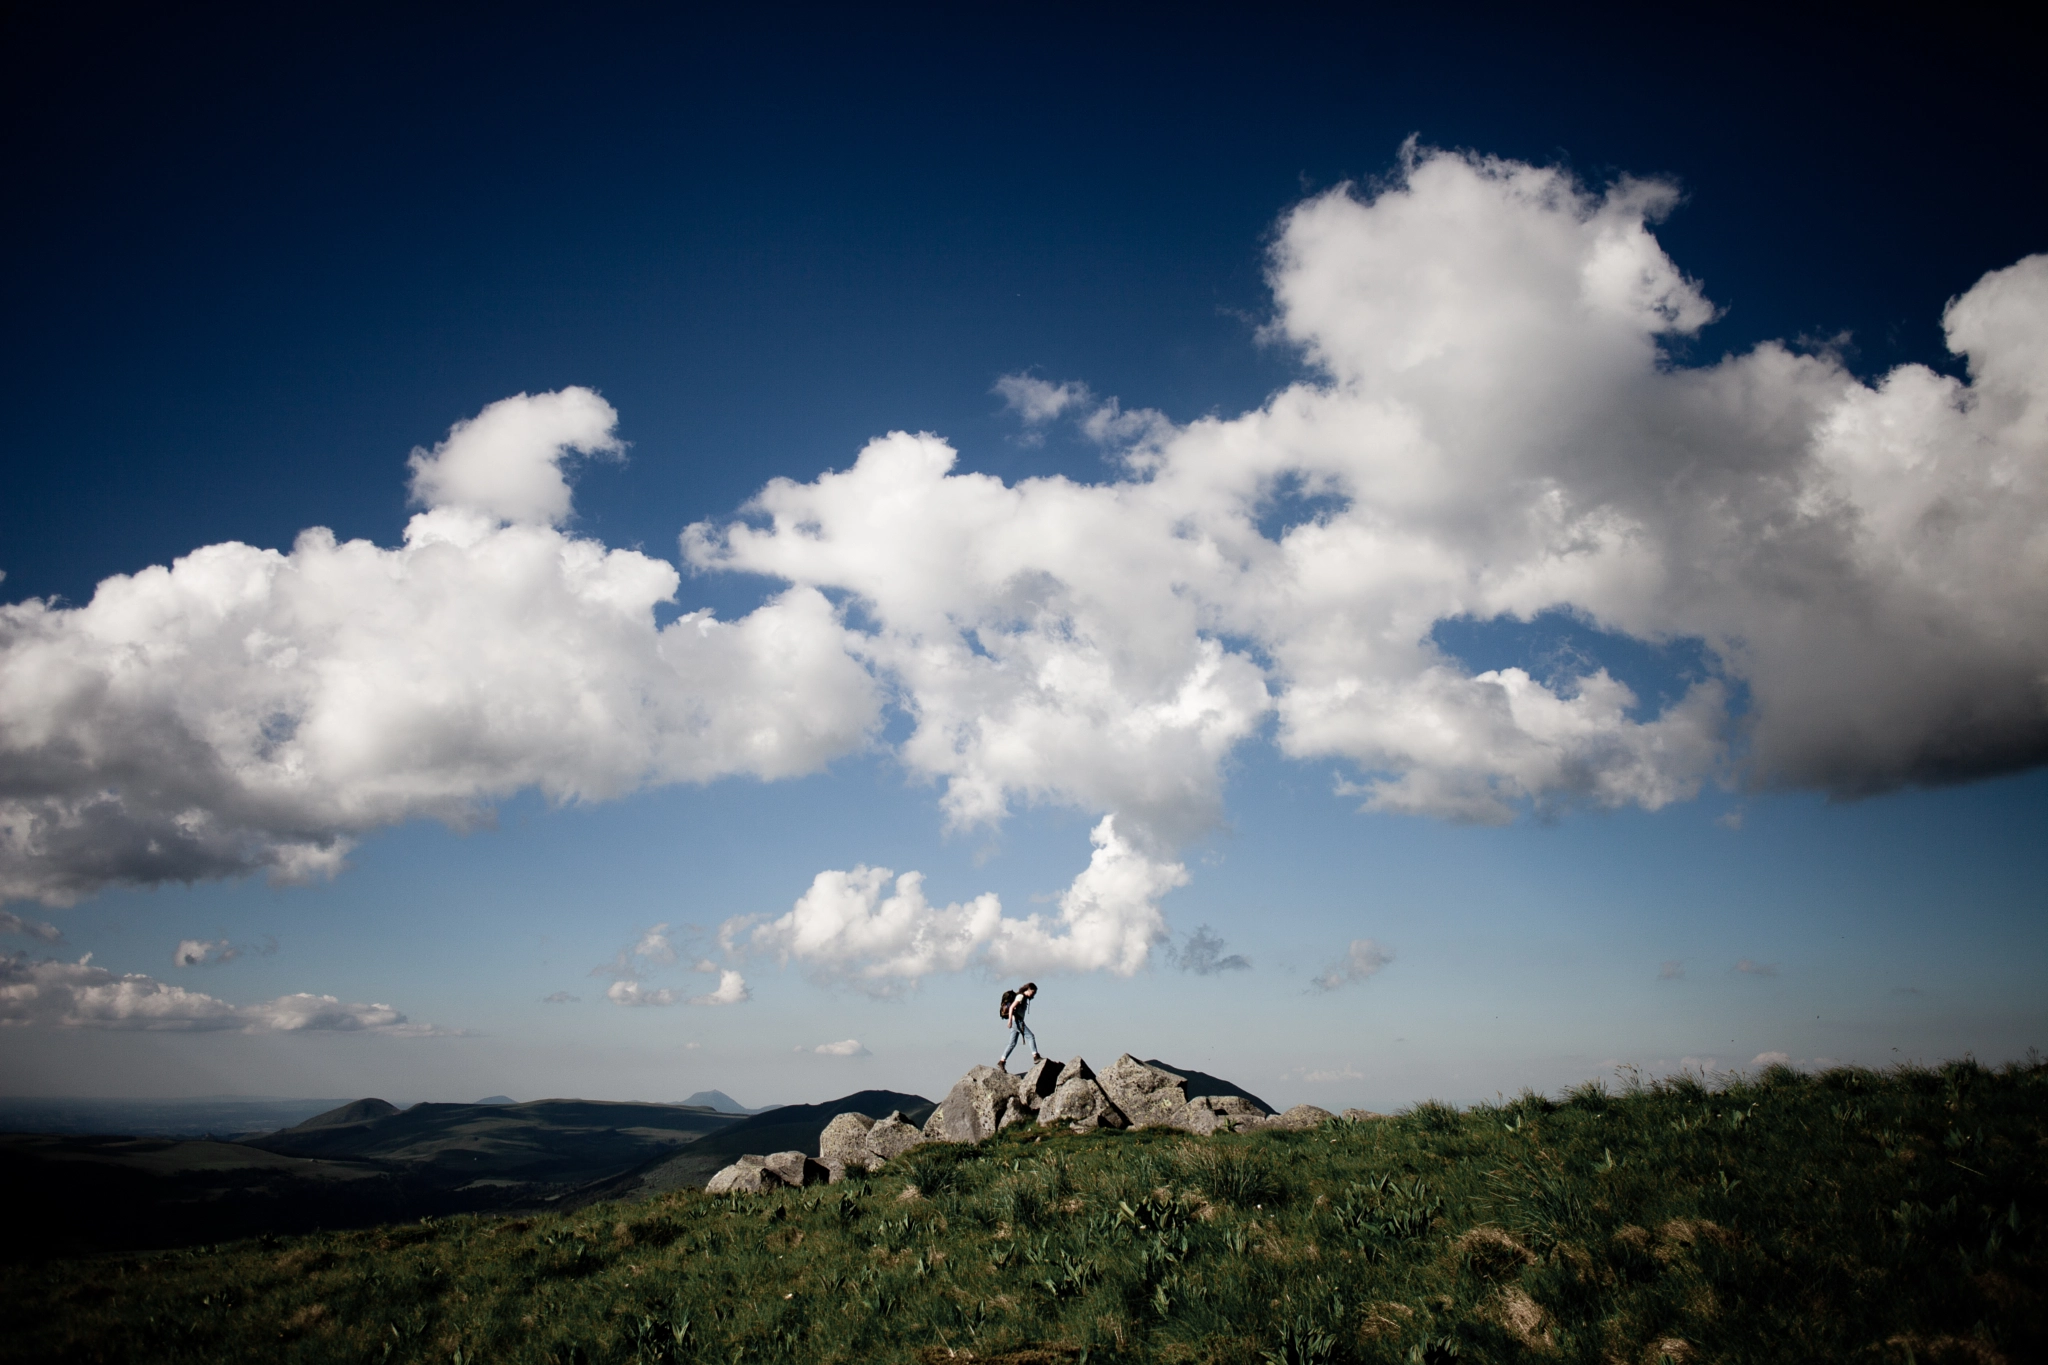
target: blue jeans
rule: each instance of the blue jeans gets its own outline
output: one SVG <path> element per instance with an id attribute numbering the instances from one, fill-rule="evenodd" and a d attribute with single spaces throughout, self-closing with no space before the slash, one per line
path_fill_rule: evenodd
<path id="1" fill-rule="evenodd" d="M 1010 1056 L 1020 1042 L 1028 1038 L 1031 1044 L 1031 1050 L 1034 1056 L 1038 1054 L 1038 1045 L 1034 1036 L 1027 1023 L 1020 1019 L 1013 1023 L 1009 1046 L 1003 1055 L 1002 1062 L 1006 1067 Z"/>

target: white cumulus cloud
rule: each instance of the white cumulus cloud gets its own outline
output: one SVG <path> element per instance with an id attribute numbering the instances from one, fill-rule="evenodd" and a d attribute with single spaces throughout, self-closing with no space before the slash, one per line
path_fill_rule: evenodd
<path id="1" fill-rule="evenodd" d="M 613 982 L 607 990 L 607 996 L 613 1003 L 625 1006 L 669 1006 L 677 1003 L 678 998 L 673 990 L 666 988 L 651 988 L 636 980 L 621 979 Z"/>
<path id="2" fill-rule="evenodd" d="M 559 802 L 606 799 L 655 783 L 800 774 L 863 745 L 878 712 L 872 683 L 829 603 L 812 589 L 792 589 L 735 623 L 698 610 L 657 629 L 654 606 L 673 600 L 680 578 L 673 564 L 569 534 L 558 523 L 570 511 L 559 463 L 570 452 L 615 449 L 612 409 L 590 391 L 574 389 L 496 403 L 414 461 L 414 496 L 425 505 L 392 549 L 309 529 L 288 553 L 229 543 L 199 549 L 170 565 L 106 579 L 80 608 L 35 600 L 0 607 L 0 770 L 0 898 L 65 903 L 105 886 L 229 876 L 259 870 L 286 881 L 333 873 L 362 832 L 423 815 L 464 827 L 486 817 L 491 801 L 530 787 Z"/>
<path id="3" fill-rule="evenodd" d="M 139 972 L 120 974 L 92 965 L 90 952 L 74 962 L 52 959 L 32 960 L 22 953 L 0 956 L 0 1026 L 82 1027 L 121 1030 L 283 1032 L 325 1031 L 424 1036 L 449 1032 L 430 1025 L 414 1024 L 388 1004 L 344 1003 L 334 996 L 296 993 L 241 1007 L 207 994 L 164 983 Z"/>
<path id="4" fill-rule="evenodd" d="M 2048 256 L 1989 272 L 1941 318 L 1966 379 L 1909 364 L 1866 382 L 1835 357 L 1768 343 L 1700 365 L 1672 359 L 1718 312 L 1654 235 L 1676 189 L 1638 178 L 1590 189 L 1559 169 L 1409 147 L 1389 180 L 1314 196 L 1283 216 L 1270 248 L 1271 336 L 1305 356 L 1313 372 L 1252 411 L 1180 423 L 1068 382 L 1012 374 L 996 386 L 1030 431 L 1071 420 L 1123 462 L 1107 480 L 1001 479 L 960 469 L 957 451 L 933 433 L 878 435 L 846 469 L 769 483 L 739 518 L 687 527 L 680 553 L 694 570 L 767 575 L 785 590 L 737 622 L 694 611 L 657 630 L 653 608 L 676 597 L 676 566 L 571 534 L 566 459 L 618 452 L 614 413 L 587 389 L 504 400 L 412 458 L 415 515 L 396 549 L 306 532 L 289 553 L 222 544 L 105 584 L 82 608 L 32 601 L 0 609 L 0 898 L 71 899 L 103 886 L 265 871 L 285 879 L 330 873 L 364 831 L 422 815 L 463 825 L 523 787 L 560 801 L 602 800 L 657 783 L 798 774 L 876 741 L 886 697 L 908 725 L 894 756 L 936 788 L 949 827 L 991 826 L 1037 802 L 1097 816 L 1095 851 L 1052 917 L 1005 915 L 993 896 L 934 907 L 917 875 L 866 867 L 822 873 L 787 916 L 727 928 L 726 942 L 880 994 L 959 968 L 1135 971 L 1168 935 L 1159 900 L 1186 877 L 1179 852 L 1218 824 L 1231 751 L 1264 732 L 1292 758 L 1337 764 L 1340 790 L 1375 811 L 1490 823 L 1577 806 L 1660 808 L 1715 782 L 1857 795 L 2018 770 L 2048 757 Z M 1557 677 L 1468 666 L 1435 643 L 1440 622 L 1528 621 L 1549 612 L 1655 646 L 1688 641 L 1706 664 L 1661 710 L 1592 658 Z"/>
<path id="5" fill-rule="evenodd" d="M 737 970 L 725 969 L 719 972 L 719 982 L 716 988 L 703 995 L 692 997 L 690 1003 L 694 1005 L 718 1006 L 739 1004 L 751 1000 L 751 991 L 741 973 Z"/>
<path id="6" fill-rule="evenodd" d="M 1058 916 L 1005 916 L 998 896 L 988 892 L 965 904 L 932 905 L 923 894 L 923 874 L 868 867 L 821 872 L 788 914 L 764 923 L 757 917 L 736 917 L 720 929 L 728 951 L 746 951 L 800 964 L 820 981 L 849 983 L 878 996 L 898 993 L 927 975 L 983 965 L 1002 975 L 1059 970 L 1135 973 L 1167 931 L 1158 902 L 1164 894 L 1188 880 L 1182 864 L 1154 859 L 1119 834 L 1115 817 L 1105 816 L 1092 831 L 1094 850 L 1089 864 L 1060 896 Z"/>

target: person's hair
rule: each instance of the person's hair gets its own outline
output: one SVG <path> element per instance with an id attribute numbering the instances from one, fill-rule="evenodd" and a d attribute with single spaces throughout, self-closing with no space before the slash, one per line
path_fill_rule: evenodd
<path id="1" fill-rule="evenodd" d="M 1035 982 L 1026 982 L 1020 989 L 1018 993 L 1022 994 L 1026 992 L 1035 992 L 1037 987 Z"/>

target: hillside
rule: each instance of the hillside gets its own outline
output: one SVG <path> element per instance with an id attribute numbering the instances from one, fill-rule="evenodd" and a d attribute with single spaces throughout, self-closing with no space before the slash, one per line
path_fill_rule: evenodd
<path id="1" fill-rule="evenodd" d="M 562 1215 L 454 1219 L 185 1251 L 20 1263 L 0 1283 L 0 1359 L 12 1361 L 402 1362 L 973 1361 L 1021 1365 L 1110 1360 L 1260 1365 L 1264 1362 L 1582 1361 L 1592 1365 L 1727 1361 L 2022 1362 L 2048 1357 L 2048 1066 L 1986 1070 L 1966 1061 L 1934 1070 L 1795 1072 L 1780 1068 L 1714 1089 L 1683 1079 L 1611 1094 L 1597 1086 L 1466 1110 L 1428 1103 L 1396 1117 L 1203 1137 L 1158 1128 L 1082 1135 L 1016 1126 L 980 1144 L 930 1144 L 843 1184 L 717 1198 L 691 1188 Z"/>
<path id="2" fill-rule="evenodd" d="M 0 1258 L 109 1249 L 175 1246 L 237 1237 L 363 1226 L 429 1216 L 559 1205 L 573 1207 L 605 1193 L 621 1178 L 736 1120 L 704 1109 L 551 1099 L 523 1104 L 424 1104 L 402 1111 L 379 1099 L 363 1099 L 330 1109 L 285 1129 L 233 1143 L 83 1135 L 0 1135 L 0 1179 L 12 1193 L 8 1217 L 18 1236 L 0 1240 Z"/>
<path id="3" fill-rule="evenodd" d="M 899 1109 L 914 1123 L 922 1123 L 935 1107 L 934 1102 L 914 1094 L 871 1089 L 820 1104 L 778 1106 L 732 1124 L 702 1138 L 674 1156 L 643 1169 L 605 1192 L 608 1198 L 642 1197 L 691 1186 L 702 1187 L 711 1175 L 740 1155 L 794 1150 L 812 1154 L 817 1151 L 821 1132 L 836 1114 L 851 1112 L 878 1118 Z"/>

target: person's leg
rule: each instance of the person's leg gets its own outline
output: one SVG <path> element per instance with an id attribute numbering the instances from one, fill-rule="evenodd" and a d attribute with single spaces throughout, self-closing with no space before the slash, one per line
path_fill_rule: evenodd
<path id="1" fill-rule="evenodd" d="M 1029 1038 L 1034 1062 L 1040 1058 L 1039 1048 L 1034 1034 L 1026 1022 L 1019 1021 L 1016 1031 L 1018 1040 Z"/>
<path id="2" fill-rule="evenodd" d="M 1028 1031 L 1026 1026 L 1019 1022 L 1013 1026 L 1008 1048 L 1003 1053 L 999 1063 L 999 1068 L 1006 1069 L 1009 1058 Z"/>

